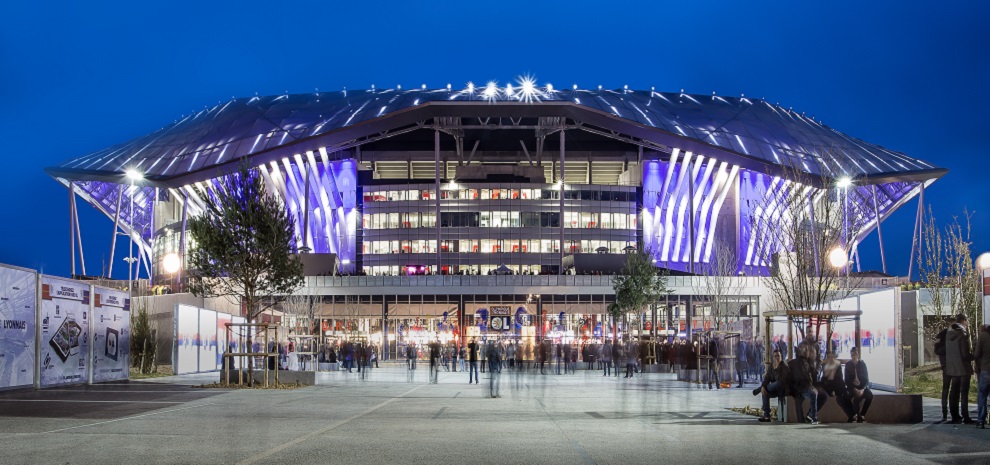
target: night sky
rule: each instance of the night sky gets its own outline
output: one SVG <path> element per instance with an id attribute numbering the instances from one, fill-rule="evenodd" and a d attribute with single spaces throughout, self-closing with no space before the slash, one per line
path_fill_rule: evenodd
<path id="1" fill-rule="evenodd" d="M 925 193 L 942 222 L 970 208 L 977 252 L 990 249 L 987 137 L 990 132 L 990 26 L 990 2 L 650 2 L 566 2 L 534 6 L 534 2 L 318 2 L 292 5 L 282 2 L 167 2 L 152 6 L 142 2 L 6 2 L 0 9 L 0 153 L 6 169 L 0 188 L 0 262 L 67 276 L 70 272 L 68 191 L 41 171 L 45 167 L 149 133 L 185 115 L 231 97 L 365 88 L 464 86 L 466 82 L 514 82 L 518 75 L 533 74 L 542 85 L 645 89 L 737 96 L 742 93 L 806 112 L 838 130 L 951 170 Z M 113 221 L 79 200 L 88 274 L 99 274 L 109 253 Z M 883 224 L 889 272 L 906 275 L 916 201 L 910 202 Z M 861 246 L 863 270 L 881 268 L 875 232 Z M 115 264 L 116 277 L 127 277 L 123 261 Z M 120 240 L 117 258 L 126 256 L 126 240 Z"/>

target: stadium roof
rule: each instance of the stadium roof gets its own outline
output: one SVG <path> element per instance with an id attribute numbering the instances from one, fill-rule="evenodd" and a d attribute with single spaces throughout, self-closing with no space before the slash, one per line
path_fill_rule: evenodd
<path id="1" fill-rule="evenodd" d="M 849 176 L 883 180 L 920 180 L 940 177 L 947 171 L 926 162 L 847 135 L 802 114 L 758 99 L 621 89 L 617 90 L 552 89 L 523 81 L 519 85 L 472 87 L 461 90 L 427 88 L 323 92 L 234 99 L 188 116 L 148 135 L 47 168 L 49 175 L 68 179 L 122 182 L 126 169 L 142 171 L 148 183 L 171 186 L 216 177 L 218 167 L 249 156 L 263 162 L 325 147 L 327 151 L 354 139 L 439 116 L 561 116 L 626 134 L 657 147 L 675 147 L 730 161 L 751 169 L 785 166 L 828 177 Z M 836 173 L 834 166 L 850 172 Z"/>

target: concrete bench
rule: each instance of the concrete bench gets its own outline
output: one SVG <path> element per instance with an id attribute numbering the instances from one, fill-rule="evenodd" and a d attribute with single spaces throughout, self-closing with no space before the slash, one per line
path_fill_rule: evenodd
<path id="1" fill-rule="evenodd" d="M 922 396 L 886 392 L 873 390 L 874 397 L 866 418 L 869 423 L 894 424 L 896 423 L 907 424 L 921 423 L 923 419 Z M 834 398 L 830 398 L 818 413 L 819 420 L 823 423 L 844 423 L 848 420 L 845 414 Z M 786 413 L 785 420 L 789 423 L 797 423 L 796 402 L 794 398 L 788 397 L 785 403 Z M 809 402 L 805 401 L 803 407 L 806 415 L 809 407 Z"/>

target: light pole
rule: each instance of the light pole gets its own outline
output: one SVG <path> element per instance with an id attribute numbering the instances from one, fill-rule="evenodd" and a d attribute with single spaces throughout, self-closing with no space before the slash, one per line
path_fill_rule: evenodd
<path id="1" fill-rule="evenodd" d="M 848 229 L 848 189 L 852 184 L 852 179 L 846 175 L 837 180 L 836 185 L 837 187 L 842 189 L 842 248 L 849 248 Z M 848 262 L 847 250 L 843 250 L 843 256 L 845 260 L 842 266 L 846 266 Z M 846 267 L 846 283 L 848 286 L 849 270 Z M 830 260 L 833 264 L 835 263 L 830 254 Z"/>
<path id="2" fill-rule="evenodd" d="M 130 181 L 130 195 L 129 204 L 130 228 L 129 235 L 130 239 L 129 246 L 129 252 L 128 256 L 125 260 L 129 263 L 128 270 L 128 293 L 132 294 L 133 275 L 134 273 L 132 268 L 137 259 L 133 256 L 134 236 L 135 229 L 134 220 L 134 196 L 135 182 L 143 179 L 143 174 L 133 169 L 126 170 L 126 176 Z"/>
<path id="3" fill-rule="evenodd" d="M 988 301 L 990 301 L 990 252 L 985 252 L 977 258 L 976 266 L 980 271 L 981 282 L 980 285 L 982 309 L 982 324 L 987 325 L 990 318 L 990 314 L 988 314 Z"/>

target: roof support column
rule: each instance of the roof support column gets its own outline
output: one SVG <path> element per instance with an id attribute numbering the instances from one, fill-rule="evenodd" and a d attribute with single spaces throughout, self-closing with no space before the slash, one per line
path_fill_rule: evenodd
<path id="1" fill-rule="evenodd" d="M 313 246 L 309 233 L 310 203 L 310 186 L 311 178 L 309 170 L 305 162 L 298 165 L 305 185 L 304 188 L 303 211 L 304 211 L 303 232 L 302 236 L 304 245 L 309 250 L 307 251 L 312 252 Z"/>
<path id="2" fill-rule="evenodd" d="M 179 242 L 179 248 L 180 266 L 177 273 L 176 285 L 177 289 L 172 290 L 178 292 L 182 287 L 183 270 L 186 265 L 186 257 L 185 253 L 186 241 L 187 217 L 189 200 L 188 195 L 184 190 L 183 193 L 183 201 L 181 216 L 181 226 Z"/>
<path id="3" fill-rule="evenodd" d="M 920 184 L 919 198 L 912 241 L 911 252 L 909 256 L 909 268 L 908 279 L 910 280 L 913 274 L 913 266 L 916 246 L 918 249 L 918 255 L 921 255 L 919 236 L 921 234 L 920 230 L 923 226 L 923 219 L 924 213 L 923 209 L 924 201 L 924 189 L 925 185 L 923 181 Z"/>
<path id="4" fill-rule="evenodd" d="M 435 146 L 435 190 L 434 194 L 435 208 L 436 243 L 435 247 L 436 251 L 436 266 L 434 270 L 435 274 L 440 275 L 441 271 L 441 232 L 440 209 L 440 168 L 441 164 L 440 155 L 440 130 L 435 130 L 434 144 Z"/>
<path id="5" fill-rule="evenodd" d="M 76 275 L 76 266 L 75 233 L 75 212 L 72 206 L 73 189 L 74 183 L 70 180 L 68 184 L 69 201 L 68 208 L 69 206 L 70 219 L 69 217 L 70 235 L 71 261 L 71 276 Z"/>
<path id="6" fill-rule="evenodd" d="M 874 209 L 876 220 L 880 253 L 882 265 L 882 272 L 886 274 L 886 264 L 881 225 L 881 218 L 878 205 L 876 189 L 876 185 L 872 185 L 871 187 L 873 199 Z"/>
<path id="7" fill-rule="evenodd" d="M 79 225 L 79 221 L 77 205 L 75 197 L 74 183 L 70 185 L 70 201 L 73 217 L 74 218 L 75 236 L 78 243 L 79 251 L 79 255 L 82 274 L 86 275 L 85 261 L 84 256 L 83 243 L 81 237 L 81 229 Z"/>
<path id="8" fill-rule="evenodd" d="M 118 232 L 120 212 L 123 193 L 123 185 L 118 185 L 118 196 L 114 216 L 113 235 L 111 245 L 109 265 L 106 278 L 112 279 L 112 273 L 115 256 L 115 249 Z"/>
<path id="9" fill-rule="evenodd" d="M 560 255 L 559 274 L 564 274 L 564 257 L 565 251 L 564 246 L 565 204 L 564 200 L 565 182 L 565 132 L 563 127 L 561 127 L 560 134 L 559 163 L 559 189 L 558 193 L 559 197 L 559 241 Z"/>
<path id="10" fill-rule="evenodd" d="M 688 182 L 690 202 L 689 231 L 689 255 L 690 253 L 688 264 L 690 273 L 694 274 L 695 248 L 695 218 L 697 206 L 695 196 L 695 173 L 693 169 L 688 169 L 688 172 L 691 177 Z M 694 161 L 694 163 L 698 163 L 699 158 Z"/>

